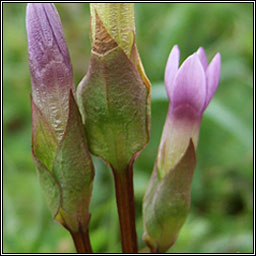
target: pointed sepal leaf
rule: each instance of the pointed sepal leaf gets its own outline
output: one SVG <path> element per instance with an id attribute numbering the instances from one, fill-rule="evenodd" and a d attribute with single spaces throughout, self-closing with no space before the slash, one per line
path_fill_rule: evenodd
<path id="1" fill-rule="evenodd" d="M 89 203 L 91 198 L 92 184 L 94 174 L 94 170 L 90 156 L 86 144 L 85 137 L 80 114 L 72 93 L 70 93 L 69 104 L 69 114 L 66 129 L 62 140 L 57 150 L 56 157 L 53 166 L 53 172 L 61 186 L 62 192 L 62 208 L 60 213 L 69 227 L 74 230 L 78 230 L 80 225 L 85 228 L 86 228 L 89 218 Z"/>
<path id="2" fill-rule="evenodd" d="M 57 181 L 53 175 L 41 161 L 33 154 L 33 157 L 35 165 L 39 179 L 40 184 L 43 190 L 44 196 L 49 209 L 54 219 L 57 214 L 58 214 L 61 204 L 61 198 L 62 200 L 61 194 L 61 190 L 59 185 Z"/>
<path id="3" fill-rule="evenodd" d="M 51 169 L 53 161 L 54 161 L 55 155 L 58 145 L 58 143 L 53 131 L 51 127 L 44 116 L 31 97 L 32 117 L 32 151 L 36 158 L 40 159 L 40 161 L 47 167 L 45 168 Z"/>
<path id="4" fill-rule="evenodd" d="M 89 149 L 91 153 L 102 158 L 116 170 L 125 170 L 137 153 L 141 151 L 149 139 L 150 106 L 149 108 L 150 90 L 149 85 L 141 75 L 142 70 L 138 70 L 138 54 L 136 55 L 134 51 L 134 41 L 133 44 L 132 59 L 129 58 L 122 48 L 108 32 L 96 11 L 95 13 L 95 26 L 93 43 L 89 69 L 88 73 L 78 86 L 77 94 L 78 102 L 83 119 Z M 136 58 L 136 65 L 133 59 Z"/>
<path id="5" fill-rule="evenodd" d="M 148 125 L 149 121 L 147 104 L 149 95 L 148 89 L 143 82 L 140 75 L 131 62 L 124 53 L 119 47 L 103 56 L 92 54 L 91 58 L 89 71 L 83 82 L 79 85 L 78 100 L 84 117 L 85 129 L 88 141 L 90 151 L 94 154 L 101 157 L 116 169 L 124 169 L 129 163 L 134 154 L 141 150 L 147 142 L 149 136 Z"/>
<path id="6" fill-rule="evenodd" d="M 186 151 L 178 164 L 161 179 L 158 175 L 156 166 L 154 170 L 143 202 L 143 212 L 145 232 L 143 238 L 152 251 L 157 252 L 166 252 L 175 242 L 179 232 L 187 217 L 190 206 L 190 188 L 196 161 L 195 148 L 191 139 L 190 143 Z"/>

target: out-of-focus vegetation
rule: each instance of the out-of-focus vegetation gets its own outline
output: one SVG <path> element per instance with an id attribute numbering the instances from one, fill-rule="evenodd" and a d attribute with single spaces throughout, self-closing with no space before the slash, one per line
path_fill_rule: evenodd
<path id="1" fill-rule="evenodd" d="M 197 156 L 197 166 L 193 182 L 191 213 L 180 233 L 179 240 L 168 252 L 199 253 L 248 253 L 253 251 L 253 107 L 253 3 L 211 3 L 207 4 L 193 3 L 135 3 L 136 21 L 136 41 L 147 74 L 152 83 L 152 129 L 150 142 L 136 162 L 134 172 L 136 204 L 137 230 L 140 248 L 146 247 L 142 240 L 143 228 L 141 209 L 142 200 L 153 166 L 155 157 L 167 111 L 168 103 L 163 84 L 164 70 L 169 51 L 174 44 L 179 44 L 182 61 L 200 46 L 204 46 L 209 60 L 219 51 L 222 57 L 222 70 L 219 88 L 203 118 Z M 27 44 L 25 26 L 25 15 L 26 3 L 3 3 L 3 116 L 3 158 L 4 196 L 3 209 L 4 233 L 3 242 L 4 252 L 13 253 L 21 253 L 74 252 L 73 244 L 68 232 L 52 220 L 43 198 L 34 167 L 30 150 L 31 132 L 31 114 L 29 94 L 31 90 L 27 57 Z M 95 158 L 96 172 L 91 209 L 92 216 L 90 226 L 91 242 L 95 252 L 120 252 L 119 227 L 111 172 L 100 160 Z M 85 3 L 63 4 L 55 4 L 60 14 L 73 65 L 76 86 L 87 71 L 90 54 L 89 27 L 89 5 Z"/>

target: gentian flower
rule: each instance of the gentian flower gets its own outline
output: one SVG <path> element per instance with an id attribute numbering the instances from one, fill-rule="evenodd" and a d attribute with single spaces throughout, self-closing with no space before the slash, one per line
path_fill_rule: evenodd
<path id="1" fill-rule="evenodd" d="M 186 59 L 179 69 L 179 60 L 180 54 L 178 46 L 176 44 L 173 48 L 169 56 L 165 72 L 165 86 L 170 102 L 168 113 L 165 124 L 159 149 L 158 168 L 162 176 L 178 163 L 179 160 L 184 153 L 188 146 L 191 137 L 195 148 L 197 148 L 201 120 L 203 113 L 207 107 L 217 88 L 219 82 L 220 72 L 221 58 L 219 53 L 217 53 L 209 65 L 208 64 L 204 49 L 200 47 L 197 52 Z"/>
<path id="2" fill-rule="evenodd" d="M 150 248 L 152 252 L 166 252 L 175 242 L 179 232 L 186 219 L 189 212 L 191 195 L 190 188 L 196 162 L 195 150 L 197 146 L 201 121 L 203 113 L 207 107 L 217 88 L 219 82 L 221 59 L 218 52 L 209 65 L 203 48 L 201 46 L 197 52 L 188 57 L 179 69 L 179 56 L 180 54 L 178 46 L 174 46 L 168 59 L 165 74 L 165 86 L 170 102 L 170 104 L 153 172 L 143 202 L 143 212 L 145 232 L 143 238 Z"/>
<path id="3" fill-rule="evenodd" d="M 31 75 L 32 91 L 31 106 L 32 104 L 32 152 L 41 185 L 45 193 L 46 200 L 54 218 L 74 234 L 81 231 L 86 232 L 89 220 L 89 206 L 91 195 L 94 171 L 91 159 L 87 147 L 81 118 L 74 95 L 73 73 L 69 55 L 65 40 L 60 18 L 54 5 L 49 3 L 31 3 L 27 5 L 26 22 L 28 41 L 28 50 L 30 71 Z"/>

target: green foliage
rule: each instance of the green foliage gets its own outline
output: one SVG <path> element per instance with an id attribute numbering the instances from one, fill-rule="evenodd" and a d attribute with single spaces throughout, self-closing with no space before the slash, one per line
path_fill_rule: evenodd
<path id="1" fill-rule="evenodd" d="M 174 168 L 170 169 L 166 175 L 160 179 L 157 168 L 159 167 L 156 164 L 143 201 L 143 215 L 145 230 L 143 237 L 144 240 L 154 252 L 162 253 L 167 251 L 175 242 L 178 237 L 178 234 L 189 213 L 191 197 L 191 191 L 190 187 L 191 185 L 196 162 L 195 148 L 191 139 L 183 157 L 182 157 Z"/>
<path id="2" fill-rule="evenodd" d="M 138 71 L 134 67 L 133 63 L 129 60 L 120 47 L 119 47 L 103 56 L 99 56 L 93 53 L 91 59 L 89 72 L 84 82 L 79 85 L 79 89 L 77 95 L 78 101 L 81 107 L 80 109 L 85 119 L 85 130 L 87 137 L 90 152 L 102 158 L 108 163 L 117 171 L 124 171 L 137 153 L 141 150 L 148 141 L 149 133 L 149 116 L 147 104 L 149 95 L 148 89 L 141 78 Z"/>
<path id="3" fill-rule="evenodd" d="M 164 68 L 170 51 L 173 45 L 178 44 L 181 50 L 183 60 L 200 46 L 205 48 L 209 61 L 218 50 L 222 56 L 222 68 L 220 85 L 203 118 L 197 152 L 197 164 L 192 185 L 192 201 L 190 214 L 180 233 L 178 240 L 168 252 L 199 253 L 251 253 L 253 249 L 253 156 L 252 152 L 253 114 L 253 3 L 211 3 L 207 4 L 195 3 L 143 3 L 135 4 L 136 24 L 136 42 L 147 74 L 153 85 L 152 92 L 152 126 L 150 142 L 135 163 L 134 176 L 136 204 L 137 227 L 140 249 L 146 245 L 141 240 L 143 229 L 141 217 L 142 201 L 153 168 L 155 157 L 167 111 L 168 103 L 164 92 L 163 81 Z M 29 97 L 31 90 L 27 58 L 27 46 L 25 26 L 25 3 L 3 3 L 3 63 L 4 67 L 3 80 L 3 123 L 4 133 L 3 150 L 4 188 L 3 223 L 4 239 L 3 244 L 4 252 L 14 253 L 49 252 L 74 252 L 74 248 L 68 232 L 52 220 L 50 213 L 46 206 L 35 170 L 31 154 L 31 109 Z M 91 208 L 92 216 L 90 225 L 92 246 L 96 252 L 120 252 L 119 228 L 114 196 L 114 191 L 111 173 L 101 160 L 94 158 L 96 173 Z M 90 53 L 89 32 L 89 5 L 80 3 L 70 4 L 55 4 L 61 16 L 75 74 L 76 86 L 87 71 Z"/>

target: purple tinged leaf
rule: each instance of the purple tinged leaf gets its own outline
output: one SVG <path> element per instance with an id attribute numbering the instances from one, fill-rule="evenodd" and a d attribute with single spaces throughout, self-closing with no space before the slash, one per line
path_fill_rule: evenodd
<path id="1" fill-rule="evenodd" d="M 169 55 L 165 71 L 165 84 L 167 92 L 169 98 L 170 100 L 171 94 L 172 89 L 173 91 L 174 81 L 175 77 L 178 71 L 179 65 L 180 53 L 179 48 L 176 44 L 172 49 L 170 55 Z"/>
<path id="2" fill-rule="evenodd" d="M 207 91 L 205 105 L 204 109 L 207 107 L 215 92 L 218 86 L 220 76 L 221 62 L 221 57 L 219 53 L 217 53 L 209 65 L 206 72 L 207 86 Z"/>
<path id="3" fill-rule="evenodd" d="M 173 113 L 176 113 L 180 115 L 183 109 L 190 109 L 189 114 L 193 113 L 196 117 L 200 113 L 203 107 L 205 102 L 206 90 L 206 82 L 205 73 L 203 69 L 202 65 L 197 55 L 198 54 L 194 54 L 186 59 L 178 71 L 174 83 L 173 88 L 171 92 L 171 106 Z"/>

